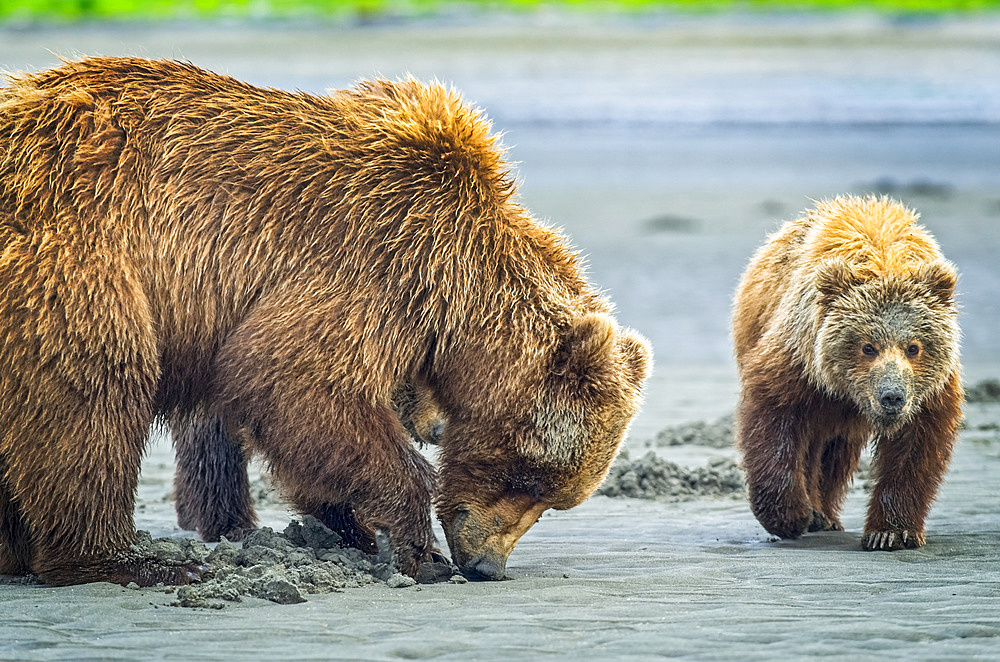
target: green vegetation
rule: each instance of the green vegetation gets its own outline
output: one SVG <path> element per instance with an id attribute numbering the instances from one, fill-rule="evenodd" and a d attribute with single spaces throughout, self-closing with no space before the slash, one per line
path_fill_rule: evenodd
<path id="1" fill-rule="evenodd" d="M 69 21 L 87 19 L 269 18 L 379 16 L 386 15 L 423 16 L 445 11 L 450 7 L 493 9 L 530 12 L 542 7 L 553 7 L 575 12 L 595 12 L 612 11 L 639 12 L 655 10 L 701 13 L 734 10 L 753 12 L 824 11 L 866 10 L 894 14 L 1000 11 L 1000 0 L 649 0 L 0 0 L 0 22 L 15 20 L 48 20 Z"/>

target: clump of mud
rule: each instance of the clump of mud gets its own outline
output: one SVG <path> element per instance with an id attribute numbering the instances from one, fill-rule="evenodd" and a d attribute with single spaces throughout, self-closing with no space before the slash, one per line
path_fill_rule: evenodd
<path id="1" fill-rule="evenodd" d="M 698 445 L 716 448 L 728 448 L 733 446 L 735 442 L 735 425 L 733 415 L 727 415 L 713 422 L 697 421 L 679 426 L 664 428 L 653 438 L 652 443 L 657 446 Z"/>
<path id="2" fill-rule="evenodd" d="M 987 379 L 966 387 L 966 401 L 970 403 L 1000 403 L 1000 380 L 996 379 Z"/>
<path id="3" fill-rule="evenodd" d="M 248 597 L 258 598 L 281 604 L 305 602 L 307 595 L 328 593 L 382 582 L 391 588 L 404 588 L 418 583 L 413 578 L 400 574 L 392 562 L 378 562 L 357 549 L 341 547 L 341 537 L 313 517 L 305 516 L 302 521 L 292 521 L 281 534 L 267 527 L 251 532 L 239 547 L 223 539 L 213 550 L 193 539 L 152 539 L 148 532 L 139 531 L 134 551 L 145 556 L 153 556 L 168 564 L 192 564 L 208 566 L 201 582 L 177 588 L 175 606 L 219 609 Z M 417 577 L 424 583 L 447 581 L 464 582 L 454 567 L 444 563 L 425 563 Z"/>
<path id="4" fill-rule="evenodd" d="M 687 468 L 658 457 L 652 450 L 642 457 L 633 461 L 629 460 L 627 453 L 623 452 L 613 464 L 606 480 L 597 493 L 608 497 L 627 497 L 676 502 L 705 497 L 742 497 L 745 492 L 742 473 L 735 461 L 725 457 L 711 458 L 705 467 Z"/>

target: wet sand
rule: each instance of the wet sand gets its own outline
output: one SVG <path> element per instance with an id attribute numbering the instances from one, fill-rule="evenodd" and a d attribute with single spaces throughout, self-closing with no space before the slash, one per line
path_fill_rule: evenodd
<path id="1" fill-rule="evenodd" d="M 866 497 L 861 479 L 847 497 L 843 532 L 810 534 L 797 541 L 774 541 L 755 521 L 738 489 L 711 492 L 700 475 L 726 475 L 736 454 L 695 434 L 657 433 L 694 422 L 714 423 L 733 410 L 738 393 L 727 333 L 730 295 L 740 271 L 765 234 L 818 198 L 844 192 L 888 191 L 916 207 L 960 271 L 965 372 L 969 382 L 1000 376 L 1000 266 L 1000 124 L 1000 22 L 994 19 L 903 24 L 861 17 L 829 20 L 722 18 L 591 23 L 548 16 L 533 22 L 507 18 L 487 23 L 377 26 L 364 28 L 90 27 L 0 32 L 0 68 L 37 69 L 56 62 L 51 52 L 182 57 L 265 85 L 321 91 L 363 76 L 413 74 L 453 82 L 493 116 L 518 164 L 523 202 L 540 217 L 563 227 L 588 258 L 590 275 L 617 302 L 620 320 L 651 337 L 658 361 L 643 411 L 632 428 L 627 457 L 607 488 L 635 483 L 640 498 L 597 496 L 571 511 L 549 513 L 524 537 L 508 563 L 509 582 L 391 586 L 386 575 L 283 605 L 253 595 L 185 609 L 176 590 L 124 588 L 103 583 L 59 589 L 20 584 L 0 585 L 0 659 L 246 658 L 251 659 L 534 659 L 544 655 L 578 659 L 795 659 L 815 655 L 848 658 L 886 656 L 941 660 L 995 657 L 1000 637 L 1000 485 L 1000 404 L 973 403 L 946 483 L 927 523 L 927 547 L 888 554 L 858 550 Z M 182 538 L 169 500 L 173 451 L 161 440 L 151 445 L 140 487 L 136 524 L 156 537 Z M 292 516 L 277 499 L 265 500 L 261 523 L 281 532 Z"/>

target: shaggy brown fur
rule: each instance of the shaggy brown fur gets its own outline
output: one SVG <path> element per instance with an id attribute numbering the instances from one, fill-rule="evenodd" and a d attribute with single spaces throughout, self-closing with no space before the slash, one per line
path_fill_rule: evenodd
<path id="1" fill-rule="evenodd" d="M 179 527 L 197 531 L 205 541 L 219 541 L 223 536 L 232 541 L 240 541 L 256 527 L 257 519 L 250 490 L 246 455 L 240 443 L 227 437 L 224 422 L 217 416 L 188 414 L 172 416 L 170 429 L 176 450 L 176 470 L 174 484 L 174 496 Z M 393 408 L 414 441 L 420 444 L 438 444 L 446 421 L 427 384 L 408 382 L 399 389 L 393 399 Z M 299 500 L 300 509 L 322 521 L 327 526 L 340 534 L 345 544 L 370 552 L 376 551 L 375 531 L 356 519 L 349 504 L 334 505 L 319 503 L 307 510 Z"/>
<path id="2" fill-rule="evenodd" d="M 501 577 L 507 552 L 542 508 L 571 506 L 588 496 L 602 479 L 637 408 L 650 357 L 645 342 L 615 326 L 606 303 L 583 280 L 576 258 L 558 234 L 538 224 L 512 200 L 513 186 L 499 149 L 481 117 L 442 87 L 378 81 L 327 97 L 261 89 L 181 63 L 112 57 L 71 62 L 50 71 L 14 77 L 0 93 L 0 560 L 3 571 L 33 571 L 49 582 L 184 582 L 198 569 L 172 568 L 130 553 L 137 476 L 150 424 L 156 416 L 205 416 L 206 436 L 221 441 L 212 418 L 224 422 L 225 436 L 264 456 L 277 478 L 307 512 L 321 508 L 386 531 L 403 570 L 412 574 L 433 549 L 429 509 L 435 473 L 417 452 L 393 407 L 393 397 L 405 383 L 425 382 L 449 421 L 440 442 L 442 463 L 437 503 L 453 554 L 470 574 Z M 208 471 L 229 481 L 228 467 Z"/>
<path id="3" fill-rule="evenodd" d="M 753 513 L 770 533 L 792 539 L 809 530 L 842 530 L 839 510 L 865 443 L 875 438 L 875 477 L 862 544 L 867 550 L 915 547 L 924 544 L 924 520 L 946 470 L 960 421 L 963 396 L 959 378 L 958 331 L 953 293 L 957 274 L 913 213 L 890 199 L 844 197 L 820 204 L 801 219 L 787 223 L 753 258 L 737 290 L 733 322 L 736 353 L 742 384 L 737 440 L 743 455 Z"/>

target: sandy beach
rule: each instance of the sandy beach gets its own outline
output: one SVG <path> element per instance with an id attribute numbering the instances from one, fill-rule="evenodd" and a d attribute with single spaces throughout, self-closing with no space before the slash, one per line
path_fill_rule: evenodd
<path id="1" fill-rule="evenodd" d="M 864 553 L 859 548 L 866 496 L 863 476 L 855 482 L 844 511 L 845 530 L 776 542 L 758 525 L 738 487 L 719 487 L 737 457 L 733 448 L 706 443 L 713 434 L 666 446 L 656 434 L 695 422 L 713 423 L 732 412 L 739 394 L 728 334 L 729 303 L 737 277 L 765 235 L 821 198 L 841 193 L 887 192 L 916 208 L 958 270 L 966 383 L 1000 377 L 1000 155 L 1000 19 L 988 17 L 915 21 L 868 17 L 722 17 L 594 20 L 545 14 L 538 17 L 470 17 L 368 26 L 105 26 L 0 28 L 0 70 L 38 70 L 64 56 L 129 54 L 180 58 L 263 85 L 319 92 L 370 76 L 434 78 L 453 84 L 491 116 L 516 164 L 522 201 L 541 219 L 563 228 L 587 259 L 589 276 L 616 302 L 620 321 L 651 338 L 657 366 L 621 462 L 646 464 L 613 474 L 614 488 L 656 469 L 664 487 L 595 496 L 574 510 L 548 513 L 526 534 L 508 561 L 508 582 L 398 585 L 376 577 L 290 605 L 247 594 L 215 607 L 181 607 L 176 589 L 131 589 L 106 583 L 57 589 L 0 579 L 0 660 L 154 659 L 593 659 L 790 660 L 816 655 L 839 660 L 887 657 L 933 660 L 997 659 L 1000 637 L 1000 403 L 971 402 L 951 470 L 928 519 L 926 547 L 896 553 Z M 154 434 L 140 484 L 136 527 L 177 541 L 191 536 L 177 527 L 170 495 L 174 461 L 169 440 Z M 260 508 L 262 524 L 281 532 L 294 515 L 276 500 Z M 664 474 L 660 459 L 680 467 Z"/>

